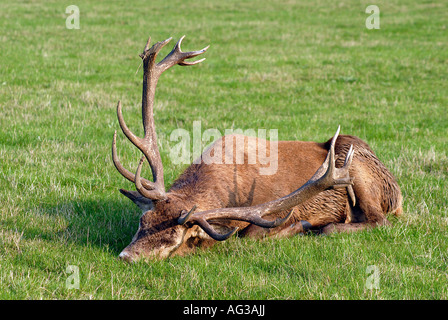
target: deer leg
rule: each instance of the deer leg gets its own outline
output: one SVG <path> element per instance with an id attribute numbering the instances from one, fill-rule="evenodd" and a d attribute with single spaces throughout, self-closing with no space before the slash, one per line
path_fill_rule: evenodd
<path id="1" fill-rule="evenodd" d="M 292 224 L 288 226 L 282 226 L 275 228 L 263 228 L 258 226 L 252 225 L 250 226 L 241 233 L 240 232 L 240 236 L 248 236 L 252 238 L 276 237 L 281 238 L 285 238 L 293 236 L 297 234 L 302 234 L 306 232 L 312 228 L 312 225 L 307 221 L 302 220 Z"/>
<path id="2" fill-rule="evenodd" d="M 365 216 L 367 220 L 362 222 L 340 223 L 331 223 L 319 229 L 320 233 L 329 234 L 335 232 L 354 232 L 367 229 L 372 228 L 379 226 L 389 225 L 390 223 L 387 219 L 383 214 L 381 209 L 379 205 L 375 205 L 363 203 L 360 203 L 360 209 Z"/>
<path id="3" fill-rule="evenodd" d="M 329 234 L 337 232 L 339 233 L 343 232 L 348 233 L 363 230 L 375 227 L 371 224 L 362 222 L 364 223 L 352 223 L 348 224 L 344 223 L 332 223 L 320 229 L 319 228 L 319 233 L 324 234 Z"/>
<path id="4" fill-rule="evenodd" d="M 286 227 L 274 234 L 272 235 L 276 237 L 283 238 L 290 237 L 299 234 L 303 234 L 310 230 L 312 226 L 308 221 L 301 220 L 299 222 L 291 224 L 292 225 Z"/>

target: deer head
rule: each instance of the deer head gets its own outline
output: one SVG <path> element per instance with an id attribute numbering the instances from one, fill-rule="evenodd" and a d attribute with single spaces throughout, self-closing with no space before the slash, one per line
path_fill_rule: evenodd
<path id="1" fill-rule="evenodd" d="M 192 251 L 198 242 L 223 241 L 235 233 L 238 228 L 222 227 L 223 221 L 242 221 L 266 228 L 276 227 L 286 222 L 292 214 L 292 207 L 331 187 L 346 187 L 351 191 L 352 180 L 348 172 L 353 155 L 353 148 L 348 153 L 343 168 L 336 168 L 334 147 L 339 131 L 333 138 L 330 150 L 323 164 L 306 184 L 290 194 L 278 199 L 255 206 L 247 207 L 220 208 L 198 212 L 194 197 L 187 198 L 178 192 L 165 192 L 162 163 L 157 141 L 154 123 L 153 110 L 156 85 L 161 74 L 174 65 L 189 66 L 199 63 L 205 59 L 190 62 L 185 60 L 205 53 L 208 47 L 198 51 L 182 52 L 180 46 L 184 37 L 182 37 L 167 56 L 159 62 L 155 62 L 157 54 L 172 38 L 157 43 L 150 47 L 150 38 L 140 56 L 143 61 L 143 80 L 142 113 L 144 137 L 140 138 L 130 131 L 123 120 L 121 101 L 117 106 L 117 114 L 120 127 L 125 135 L 144 155 L 141 159 L 134 174 L 123 167 L 117 156 L 115 131 L 112 146 L 112 159 L 117 170 L 127 179 L 134 183 L 137 191 L 119 190 L 143 210 L 138 230 L 130 244 L 120 253 L 120 258 L 130 262 L 142 258 L 163 258 Z M 150 165 L 153 181 L 141 178 L 141 171 L 145 158 Z M 266 220 L 262 217 L 286 210 L 290 212 L 283 218 L 279 218 L 272 221 Z M 222 226 L 218 232 L 216 225 L 217 218 Z"/>

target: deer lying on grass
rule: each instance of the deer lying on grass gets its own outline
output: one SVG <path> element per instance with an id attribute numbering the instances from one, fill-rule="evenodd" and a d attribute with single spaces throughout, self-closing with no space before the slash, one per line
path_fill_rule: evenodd
<path id="1" fill-rule="evenodd" d="M 218 241 L 226 240 L 237 231 L 239 236 L 261 237 L 274 235 L 283 237 L 314 230 L 325 233 L 354 231 L 388 223 L 385 213 L 400 215 L 402 202 L 401 191 L 394 178 L 365 142 L 356 137 L 346 135 L 338 136 L 339 130 L 333 138 L 323 143 L 296 141 L 284 141 L 272 142 L 252 137 L 243 137 L 244 143 L 236 143 L 238 136 L 219 139 L 212 146 L 215 152 L 221 150 L 223 156 L 230 153 L 234 158 L 240 150 L 244 155 L 245 163 L 235 164 L 194 162 L 173 184 L 169 191 L 165 191 L 162 161 L 158 148 L 153 115 L 153 108 L 156 85 L 161 74 L 173 65 L 192 66 L 205 59 L 190 62 L 185 60 L 203 54 L 208 48 L 191 52 L 181 52 L 182 37 L 167 56 L 157 64 L 155 61 L 157 54 L 172 38 L 157 43 L 150 48 L 150 38 L 141 56 L 144 65 L 142 108 L 144 138 L 138 137 L 129 130 L 123 119 L 121 102 L 118 102 L 117 113 L 120 126 L 126 137 L 144 154 L 134 174 L 123 167 L 117 157 L 115 132 L 112 147 L 113 164 L 123 176 L 135 184 L 137 191 L 119 190 L 143 210 L 138 230 L 130 244 L 122 251 L 119 257 L 130 262 L 143 258 L 165 258 L 174 255 L 192 252 L 197 246 L 209 246 Z M 260 175 L 259 171 L 264 165 L 260 163 L 248 164 L 247 159 L 257 146 L 278 143 L 278 160 L 277 171 L 271 175 Z M 145 157 L 152 171 L 153 181 L 141 178 L 141 170 Z"/>

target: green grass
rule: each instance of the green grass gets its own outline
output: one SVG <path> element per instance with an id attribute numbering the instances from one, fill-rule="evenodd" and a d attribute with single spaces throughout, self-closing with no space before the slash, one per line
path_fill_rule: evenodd
<path id="1" fill-rule="evenodd" d="M 388 299 L 448 299 L 448 194 L 447 37 L 448 5 L 444 2 L 415 1 L 376 1 L 381 13 L 381 30 L 367 30 L 365 8 L 372 3 L 364 1 L 157 1 L 129 4 L 125 1 L 75 2 L 80 9 L 80 30 L 70 30 L 65 28 L 66 4 L 55 1 L 2 2 L 0 13 L 0 279 L 0 299 Z M 170 134 L 176 127 L 191 130 L 194 119 L 202 121 L 202 129 L 253 128 L 278 129 L 279 139 L 327 141 L 340 123 L 343 134 L 354 134 L 367 141 L 398 180 L 404 196 L 404 216 L 392 219 L 393 226 L 348 235 L 308 236 L 260 241 L 233 238 L 212 248 L 187 257 L 129 265 L 118 260 L 117 255 L 129 242 L 137 228 L 139 210 L 118 192 L 118 188 L 134 188 L 113 168 L 110 152 L 113 131 L 119 128 L 115 111 L 117 100 L 122 100 L 126 121 L 134 132 L 141 134 L 141 73 L 139 56 L 149 35 L 157 42 L 172 36 L 176 40 L 185 33 L 184 50 L 196 50 L 210 44 L 205 63 L 189 68 L 174 67 L 162 76 L 157 90 L 155 114 L 165 172 L 165 183 L 169 186 L 185 167 L 169 163 Z M 120 157 L 126 167 L 135 169 L 140 155 L 119 133 L 118 145 Z M 78 265 L 80 273 L 80 289 L 67 289 L 68 265 Z M 379 272 L 379 289 L 366 289 L 367 268 L 373 264 Z"/>

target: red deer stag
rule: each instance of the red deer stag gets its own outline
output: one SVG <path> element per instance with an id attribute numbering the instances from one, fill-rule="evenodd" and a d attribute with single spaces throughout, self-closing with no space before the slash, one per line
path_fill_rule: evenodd
<path id="1" fill-rule="evenodd" d="M 225 240 L 239 230 L 238 235 L 255 237 L 272 236 L 289 236 L 311 230 L 326 233 L 337 231 L 353 231 L 388 224 L 385 213 L 400 214 L 402 201 L 400 189 L 394 178 L 365 142 L 356 137 L 345 135 L 338 136 L 339 130 L 333 138 L 323 143 L 296 141 L 281 141 L 273 142 L 252 137 L 227 136 L 215 142 L 212 147 L 215 152 L 221 150 L 223 155 L 230 154 L 235 158 L 239 150 L 243 152 L 244 163 L 208 163 L 194 161 L 173 184 L 169 191 L 165 191 L 163 168 L 158 148 L 153 115 L 153 108 L 156 85 L 161 74 L 174 65 L 191 66 L 205 60 L 185 61 L 206 52 L 208 47 L 198 51 L 181 52 L 182 37 L 167 56 L 159 62 L 155 62 L 157 54 L 172 38 L 156 43 L 150 49 L 150 38 L 141 55 L 144 71 L 143 79 L 142 112 L 144 137 L 140 138 L 130 131 L 123 120 L 121 102 L 118 102 L 117 113 L 120 126 L 125 135 L 144 155 L 140 161 L 135 174 L 124 168 L 118 159 L 116 147 L 116 131 L 113 138 L 112 156 L 115 167 L 123 176 L 135 184 L 137 191 L 119 190 L 143 210 L 137 232 L 131 242 L 118 257 L 130 262 L 143 258 L 166 258 L 170 256 L 192 252 L 197 246 L 210 246 L 217 241 Z M 278 161 L 276 173 L 261 175 L 260 170 L 265 164 L 258 162 L 250 165 L 247 160 L 254 146 L 265 145 L 269 151 L 270 143 L 277 143 Z M 145 157 L 150 165 L 153 181 L 141 177 L 141 170 Z M 235 142 L 242 137 L 243 143 Z"/>

